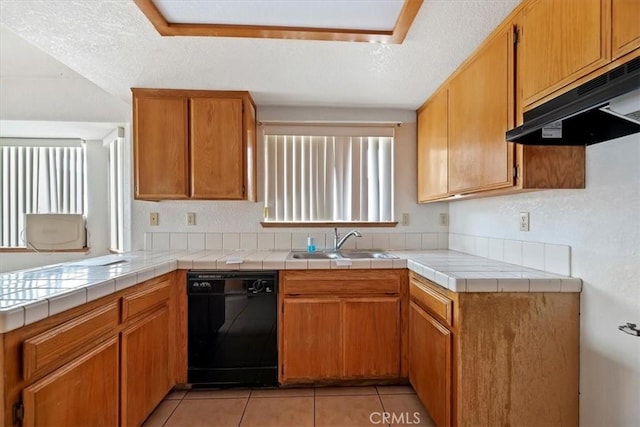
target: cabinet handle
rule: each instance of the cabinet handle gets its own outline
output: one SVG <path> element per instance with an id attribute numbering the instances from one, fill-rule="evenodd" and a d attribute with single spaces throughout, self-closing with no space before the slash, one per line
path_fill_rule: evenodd
<path id="1" fill-rule="evenodd" d="M 640 336 L 640 331 L 636 327 L 637 325 L 633 323 L 625 323 L 627 324 L 618 326 L 618 329 L 623 332 L 630 335 L 638 337 Z"/>

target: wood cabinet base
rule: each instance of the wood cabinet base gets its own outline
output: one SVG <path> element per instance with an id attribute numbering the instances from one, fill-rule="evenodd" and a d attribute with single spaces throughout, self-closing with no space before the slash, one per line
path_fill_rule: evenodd
<path id="1" fill-rule="evenodd" d="M 285 271 L 280 274 L 279 364 L 279 379 L 282 385 L 303 384 L 367 384 L 398 383 L 407 377 L 406 369 L 407 287 L 407 270 L 383 270 L 309 271 Z"/>
<path id="2" fill-rule="evenodd" d="M 410 363 L 410 380 L 420 398 L 438 426 L 485 426 L 512 425 L 577 426 L 579 397 L 579 293 L 453 293 L 411 272 Z M 451 320 L 434 310 L 427 293 L 418 298 L 413 295 L 422 288 L 452 301 L 452 316 Z"/>
<path id="3" fill-rule="evenodd" d="M 0 386 L 3 403 L 0 407 L 1 425 L 12 426 L 20 423 L 19 412 L 23 412 L 22 424 L 26 426 L 139 426 L 175 383 L 186 382 L 186 295 L 184 271 L 177 271 L 150 280 L 15 330 L 0 335 L 0 358 L 3 368 Z M 14 406 L 22 409 L 15 412 L 18 417 L 14 420 Z"/>

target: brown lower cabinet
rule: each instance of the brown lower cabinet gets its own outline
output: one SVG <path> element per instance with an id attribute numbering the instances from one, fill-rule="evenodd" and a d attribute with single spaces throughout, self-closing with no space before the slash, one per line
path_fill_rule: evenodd
<path id="1" fill-rule="evenodd" d="M 409 379 L 417 394 L 437 426 L 497 426 L 501 425 L 578 426 L 579 344 L 579 293 L 457 293 L 441 287 L 412 272 L 410 276 Z"/>
<path id="2" fill-rule="evenodd" d="M 451 425 L 451 414 L 452 352 L 452 333 L 432 316 L 411 301 L 410 306 L 409 334 L 410 338 L 409 375 L 410 380 L 434 422 L 439 426 Z"/>
<path id="3" fill-rule="evenodd" d="M 121 332 L 121 358 L 122 362 L 121 371 L 121 426 L 139 426 L 174 385 L 169 359 L 170 333 L 171 329 L 169 321 L 170 315 L 168 305 L 164 305 L 137 321 Z"/>
<path id="4" fill-rule="evenodd" d="M 23 426 L 114 426 L 118 424 L 118 406 L 119 390 L 118 371 L 119 357 L 117 337 L 111 337 L 90 351 L 24 389 L 23 393 L 24 413 Z"/>
<path id="5" fill-rule="evenodd" d="M 330 271 L 306 270 L 302 271 L 283 271 L 280 275 L 280 332 L 279 336 L 280 382 L 284 384 L 339 382 L 343 381 L 398 380 L 405 376 L 406 364 L 403 360 L 406 346 L 405 331 L 407 324 L 406 312 L 407 284 L 406 270 L 336 270 Z"/>
<path id="6" fill-rule="evenodd" d="M 161 276 L 10 332 L 0 335 L 4 373 L 0 389 L 4 399 L 0 414 L 5 426 L 21 425 L 28 426 L 139 426 L 175 384 L 186 382 L 186 320 L 184 286 L 184 271 L 178 271 Z"/>

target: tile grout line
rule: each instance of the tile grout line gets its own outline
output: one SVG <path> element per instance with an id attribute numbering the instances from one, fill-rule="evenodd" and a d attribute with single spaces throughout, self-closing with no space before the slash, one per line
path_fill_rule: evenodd
<path id="1" fill-rule="evenodd" d="M 245 406 L 244 405 L 243 411 L 238 424 L 238 427 L 240 427 L 242 423 L 242 421 L 246 412 L 250 398 L 251 398 L 252 390 L 249 390 L 249 393 L 246 399 Z"/>
<path id="2" fill-rule="evenodd" d="M 162 427 L 165 427 L 171 417 L 181 404 L 188 392 L 187 390 L 182 397 L 182 398 L 175 400 L 179 400 L 178 403 L 170 413 L 166 419 L 162 424 Z M 166 397 L 163 401 L 164 402 L 168 401 L 167 400 Z M 154 412 L 158 409 L 157 408 L 153 410 L 155 411 Z"/>
<path id="3" fill-rule="evenodd" d="M 313 409 L 312 413 L 313 417 L 313 427 L 316 427 L 316 387 L 313 387 Z"/>
<path id="4" fill-rule="evenodd" d="M 386 410 L 384 406 L 384 404 L 382 400 L 380 392 L 377 386 L 375 387 L 377 394 L 378 398 L 382 409 L 383 413 L 387 411 Z M 387 427 L 390 427 L 389 423 L 388 425 L 387 423 Z"/>

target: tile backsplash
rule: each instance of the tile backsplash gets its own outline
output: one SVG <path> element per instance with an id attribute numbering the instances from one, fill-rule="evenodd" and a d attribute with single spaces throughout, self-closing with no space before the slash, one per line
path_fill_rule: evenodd
<path id="1" fill-rule="evenodd" d="M 333 233 L 327 233 L 320 231 L 311 232 L 267 232 L 225 233 L 213 232 L 191 233 L 149 232 L 145 233 L 145 250 L 184 250 L 195 251 L 200 250 L 241 249 L 245 250 L 306 249 L 308 236 L 314 238 L 317 251 L 333 247 Z M 358 238 L 352 237 L 344 244 L 343 248 L 348 249 L 420 250 L 448 249 L 449 241 L 448 233 L 431 232 L 427 233 L 412 232 L 408 233 L 394 233 L 362 232 L 362 237 Z"/>
<path id="2" fill-rule="evenodd" d="M 571 276 L 571 246 L 544 243 L 486 237 L 454 233 L 449 233 L 449 239 L 448 248 L 453 250 L 535 269 L 557 274 Z"/>
<path id="3" fill-rule="evenodd" d="M 350 237 L 342 248 L 349 249 L 421 250 L 448 249 L 553 273 L 570 276 L 570 246 L 450 233 L 428 232 L 389 233 L 364 231 L 361 238 Z M 229 250 L 302 250 L 306 249 L 308 237 L 314 237 L 317 250 L 331 248 L 333 244 L 333 233 L 318 231 L 310 232 L 232 232 L 228 233 L 210 232 L 187 233 L 183 232 L 145 232 L 145 250 L 186 250 L 191 251 L 224 249 Z"/>

